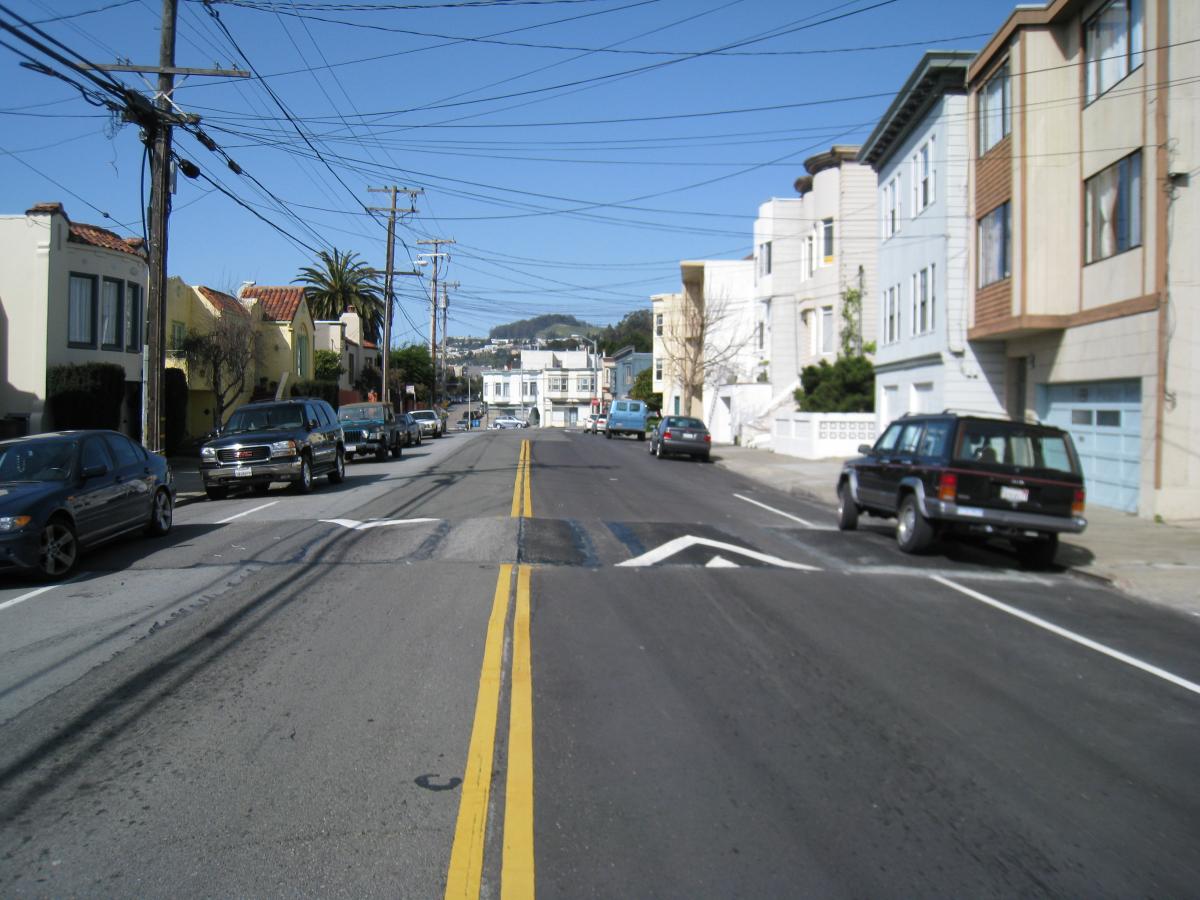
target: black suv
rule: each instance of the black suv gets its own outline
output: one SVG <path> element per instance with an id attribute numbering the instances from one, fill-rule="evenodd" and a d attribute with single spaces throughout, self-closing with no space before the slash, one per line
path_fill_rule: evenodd
<path id="1" fill-rule="evenodd" d="M 846 461 L 838 479 L 838 528 L 854 530 L 860 514 L 897 518 L 896 538 L 901 551 L 920 553 L 939 535 L 957 531 L 1010 538 L 1024 564 L 1040 569 L 1053 563 L 1060 532 L 1079 533 L 1084 530 L 1085 489 L 1080 465 L 1068 433 L 1057 428 L 1012 420 L 948 413 L 908 415 L 890 424 L 874 446 L 860 445 L 861 457 Z"/>
<path id="2" fill-rule="evenodd" d="M 215 438 L 201 447 L 200 472 L 208 498 L 215 500 L 224 499 L 230 488 L 245 485 L 264 494 L 273 481 L 288 481 L 301 493 L 311 492 L 314 477 L 327 472 L 331 484 L 342 483 L 345 473 L 343 432 L 333 409 L 326 401 L 316 398 L 298 398 L 289 400 L 254 402 L 238 408 Z"/>

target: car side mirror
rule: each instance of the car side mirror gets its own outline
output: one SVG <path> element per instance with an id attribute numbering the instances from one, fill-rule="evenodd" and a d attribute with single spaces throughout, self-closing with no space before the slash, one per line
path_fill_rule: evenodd
<path id="1" fill-rule="evenodd" d="M 873 446 L 864 443 L 858 446 L 858 453 L 865 455 L 873 455 Z"/>
<path id="2" fill-rule="evenodd" d="M 106 464 L 101 463 L 82 468 L 81 477 L 85 480 L 102 476 L 108 473 L 109 470 Z"/>
<path id="3" fill-rule="evenodd" d="M 307 430 L 311 431 L 316 429 L 318 426 L 318 421 L 314 419 L 307 422 L 306 425 Z"/>

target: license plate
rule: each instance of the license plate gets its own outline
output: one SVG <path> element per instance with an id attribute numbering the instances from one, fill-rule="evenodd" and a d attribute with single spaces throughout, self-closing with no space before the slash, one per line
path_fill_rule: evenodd
<path id="1" fill-rule="evenodd" d="M 234 470 L 234 477 L 248 477 L 252 475 L 252 467 L 248 466 L 237 466 Z"/>
<path id="2" fill-rule="evenodd" d="M 1029 494 L 1028 489 L 1005 486 L 1000 487 L 1000 499 L 1014 503 L 1022 503 L 1027 502 Z"/>
<path id="3" fill-rule="evenodd" d="M 681 436 L 686 440 L 695 440 L 697 436 L 695 434 L 685 433 Z"/>
<path id="4" fill-rule="evenodd" d="M 357 444 L 347 443 L 344 447 L 345 452 L 352 453 L 357 452 Z"/>

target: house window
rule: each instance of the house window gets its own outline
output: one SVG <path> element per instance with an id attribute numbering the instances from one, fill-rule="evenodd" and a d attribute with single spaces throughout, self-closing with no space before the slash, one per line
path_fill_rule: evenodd
<path id="1" fill-rule="evenodd" d="M 815 274 L 816 262 L 816 251 L 815 236 L 811 234 L 807 237 L 806 244 L 807 268 L 807 276 L 811 277 Z"/>
<path id="2" fill-rule="evenodd" d="M 187 329 L 185 323 L 173 319 L 171 322 L 168 350 L 175 353 L 181 352 L 186 338 Z"/>
<path id="3" fill-rule="evenodd" d="M 772 270 L 772 242 L 769 241 L 759 244 L 758 265 L 759 275 L 763 276 L 771 274 Z"/>
<path id="4" fill-rule="evenodd" d="M 935 266 L 931 265 L 913 276 L 912 334 L 923 334 L 931 332 L 934 326 L 934 280 Z"/>
<path id="5" fill-rule="evenodd" d="M 885 344 L 891 344 L 899 341 L 900 333 L 899 284 L 885 290 L 883 297 L 883 331 Z"/>
<path id="6" fill-rule="evenodd" d="M 931 137 L 929 141 L 922 145 L 912 159 L 913 197 L 913 208 L 912 213 L 914 217 L 931 205 L 934 199 L 934 162 L 933 158 L 934 138 Z"/>
<path id="7" fill-rule="evenodd" d="M 554 376 L 549 376 L 547 380 L 548 382 L 547 386 L 549 391 L 554 392 L 565 392 L 567 389 L 567 377 L 563 375 L 556 375 Z"/>
<path id="8" fill-rule="evenodd" d="M 1086 212 L 1085 230 L 1086 250 L 1086 262 L 1090 263 L 1128 250 L 1142 244 L 1142 197 L 1141 152 L 1137 151 L 1103 170 L 1085 182 Z"/>
<path id="9" fill-rule="evenodd" d="M 821 307 L 820 353 L 825 354 L 832 354 L 834 346 L 834 331 L 833 310 L 832 306 Z"/>
<path id="10" fill-rule="evenodd" d="M 985 84 L 977 94 L 979 138 L 979 156 L 984 155 L 997 143 L 1010 133 L 1011 127 L 1011 101 L 1009 71 L 1006 63 Z"/>
<path id="11" fill-rule="evenodd" d="M 355 372 L 356 357 L 352 354 L 348 354 L 347 359 L 347 375 L 350 385 L 354 383 L 356 377 Z"/>
<path id="12" fill-rule="evenodd" d="M 96 347 L 96 327 L 98 280 L 95 276 L 87 275 L 71 274 L 69 280 L 68 345 L 79 347 Z"/>
<path id="13" fill-rule="evenodd" d="M 834 250 L 834 227 L 832 218 L 827 218 L 822 221 L 821 227 L 823 240 L 823 264 L 829 264 L 833 262 Z"/>
<path id="14" fill-rule="evenodd" d="M 883 235 L 884 239 L 891 237 L 898 229 L 900 210 L 900 179 L 897 174 L 884 188 L 884 210 Z"/>
<path id="15" fill-rule="evenodd" d="M 104 278 L 102 282 L 100 314 L 100 332 L 102 349 L 113 350 L 122 350 L 122 342 L 124 281 Z"/>
<path id="16" fill-rule="evenodd" d="M 655 317 L 655 333 L 658 337 L 663 335 L 663 313 L 658 313 Z"/>
<path id="17" fill-rule="evenodd" d="M 663 363 L 661 359 L 656 359 L 655 364 L 654 379 L 660 382 L 663 378 Z"/>
<path id="18" fill-rule="evenodd" d="M 757 324 L 757 348 L 760 350 L 764 349 L 765 329 L 765 323 L 760 320 Z"/>
<path id="19" fill-rule="evenodd" d="M 143 313 L 141 284 L 127 283 L 126 288 L 126 297 L 124 335 L 125 346 L 126 352 L 140 352 L 142 348 L 142 329 Z"/>
<path id="20" fill-rule="evenodd" d="M 1142 0 L 1111 0 L 1085 26 L 1086 99 L 1089 103 L 1108 90 L 1142 64 L 1144 47 Z"/>
<path id="21" fill-rule="evenodd" d="M 579 376 L 577 380 L 578 387 L 577 390 L 581 393 L 590 394 L 594 392 L 594 380 L 592 376 Z"/>
<path id="22" fill-rule="evenodd" d="M 1010 276 L 1010 204 L 1006 202 L 979 220 L 978 227 L 979 255 L 979 286 L 983 287 Z"/>
<path id="23" fill-rule="evenodd" d="M 308 335 L 301 334 L 296 337 L 296 367 L 297 373 L 301 378 L 305 377 L 307 371 L 308 359 Z"/>

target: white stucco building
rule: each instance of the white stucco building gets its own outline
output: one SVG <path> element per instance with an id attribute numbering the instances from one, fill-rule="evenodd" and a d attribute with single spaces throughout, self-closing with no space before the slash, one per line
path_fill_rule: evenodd
<path id="1" fill-rule="evenodd" d="M 862 147 L 859 159 L 875 169 L 878 179 L 879 235 L 875 370 L 875 407 L 879 434 L 887 423 L 906 413 L 956 408 L 986 414 L 1002 414 L 1005 370 L 1004 352 L 996 344 L 970 342 L 967 337 L 967 316 L 971 293 L 968 278 L 968 245 L 974 230 L 967 214 L 968 140 L 966 72 L 974 51 L 931 51 L 924 55 Z"/>
<path id="2" fill-rule="evenodd" d="M 600 363 L 598 357 L 588 351 L 521 351 L 521 368 L 508 370 L 487 370 L 483 372 L 483 400 L 488 403 L 490 416 L 513 415 L 542 427 L 570 427 L 580 425 L 601 402 Z"/>

